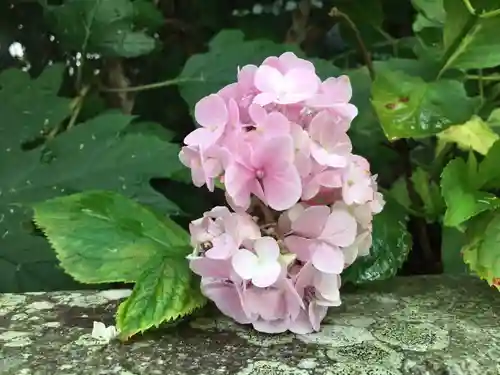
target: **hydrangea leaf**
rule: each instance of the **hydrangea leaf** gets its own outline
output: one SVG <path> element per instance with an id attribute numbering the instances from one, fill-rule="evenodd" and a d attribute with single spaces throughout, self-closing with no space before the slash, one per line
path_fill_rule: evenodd
<path id="1" fill-rule="evenodd" d="M 415 191 L 419 196 L 423 204 L 423 209 L 426 219 L 431 222 L 438 220 L 444 212 L 445 208 L 444 202 L 438 185 L 433 181 L 431 179 L 428 172 L 418 166 L 413 173 L 411 178 Z"/>
<path id="2" fill-rule="evenodd" d="M 414 7 L 418 12 L 414 23 L 413 24 L 413 29 L 415 32 L 419 32 L 427 28 L 440 28 L 444 26 L 445 21 L 446 17 L 446 13 L 444 7 L 443 0 L 411 0 Z"/>
<path id="3" fill-rule="evenodd" d="M 117 314 L 117 327 L 120 332 L 120 337 L 124 340 L 137 333 L 143 332 L 152 327 L 158 327 L 161 323 L 170 321 L 180 318 L 189 314 L 206 303 L 206 298 L 201 294 L 199 278 L 190 270 L 186 257 L 192 250 L 188 245 L 174 249 L 175 254 L 159 254 L 150 260 L 143 268 L 143 272 L 137 281 L 131 295 L 119 307 Z"/>
<path id="4" fill-rule="evenodd" d="M 46 15 L 53 30 L 62 43 L 72 50 L 101 54 L 107 56 L 135 57 L 149 53 L 155 48 L 155 39 L 141 31 L 135 31 L 133 28 L 135 19 L 145 15 L 129 0 L 68 0 L 59 5 L 45 6 Z"/>
<path id="5" fill-rule="evenodd" d="M 452 227 L 459 227 L 461 224 L 484 211 L 497 209 L 500 205 L 500 200 L 495 195 L 478 190 L 473 184 L 475 180 L 469 178 L 470 169 L 464 160 L 460 158 L 456 158 L 448 163 L 444 169 L 441 176 L 441 192 L 447 207 L 444 218 L 444 225 Z"/>
<path id="6" fill-rule="evenodd" d="M 161 219 L 149 209 L 118 193 L 109 191 L 88 191 L 86 192 L 51 199 L 34 205 L 34 220 L 38 227 L 42 229 L 54 249 L 61 264 L 65 271 L 78 281 L 84 283 L 125 282 L 134 282 L 139 278 L 150 259 L 164 253 L 176 256 L 176 249 L 189 243 L 189 235 L 169 218 Z M 186 255 L 181 252 L 180 257 Z"/>
<path id="7" fill-rule="evenodd" d="M 456 143 L 460 149 L 466 151 L 473 150 L 483 155 L 486 155 L 491 146 L 500 138 L 500 136 L 493 131 L 490 126 L 479 117 L 474 115 L 470 120 L 463 124 L 458 125 L 454 125 L 443 131 L 437 134 L 437 136 L 440 140 L 451 143 Z"/>
<path id="8" fill-rule="evenodd" d="M 491 68 L 500 65 L 500 40 L 498 37 L 498 25 L 500 21 L 500 9 L 488 9 L 484 8 L 470 9 L 467 4 L 472 4 L 468 1 L 444 0 L 444 5 L 446 13 L 446 19 L 443 38 L 445 50 L 443 56 L 443 65 L 440 74 L 451 68 L 462 69 L 472 69 Z M 498 7 L 498 2 L 490 2 L 489 5 L 495 5 Z M 473 7 L 478 4 L 474 1 Z"/>
<path id="9" fill-rule="evenodd" d="M 4 119 L 0 124 L 0 214 L 0 292 L 15 292 L 62 289 L 80 287 L 62 272 L 53 253 L 43 237 L 35 232 L 32 219 L 31 203 L 88 189 L 101 189 L 117 190 L 144 203 L 151 204 L 164 212 L 177 213 L 179 208 L 152 189 L 148 181 L 154 177 L 169 177 L 185 169 L 178 160 L 178 146 L 164 141 L 152 134 L 126 134 L 133 117 L 115 113 L 104 114 L 77 126 L 57 137 L 43 147 L 22 151 L 20 142 L 38 137 L 41 131 L 55 127 L 71 113 L 71 100 L 57 96 L 62 79 L 63 67 L 56 65 L 46 69 L 37 79 L 31 80 L 28 74 L 18 70 L 6 70 L 0 74 L 0 110 Z M 165 163 L 157 162 L 165 159 Z"/>
<path id="10" fill-rule="evenodd" d="M 63 268 L 75 279 L 85 283 L 99 283 L 119 281 L 136 283 L 131 295 L 119 308 L 117 316 L 117 326 L 124 339 L 161 323 L 187 314 L 206 303 L 199 287 L 199 279 L 191 271 L 186 257 L 191 251 L 189 234 L 170 219 L 161 217 L 149 209 L 118 193 L 107 191 L 89 191 L 52 199 L 35 205 L 35 222 L 44 232 L 55 250 Z"/>
<path id="11" fill-rule="evenodd" d="M 387 279 L 393 277 L 401 267 L 406 259 L 412 246 L 412 240 L 410 235 L 407 230 L 407 217 L 404 208 L 395 203 L 388 201 L 382 212 L 373 217 L 373 243 L 369 255 L 364 257 L 360 257 L 348 268 L 342 274 L 343 281 L 358 284 Z"/>
<path id="12" fill-rule="evenodd" d="M 475 100 L 468 98 L 465 89 L 460 82 L 452 80 L 441 80 L 429 83 L 418 77 L 411 76 L 399 71 L 385 71 L 378 74 L 372 86 L 372 103 L 388 140 L 395 140 L 401 138 L 418 138 L 430 136 L 438 133 L 451 125 L 465 122 L 471 118 L 475 109 Z"/>
<path id="13" fill-rule="evenodd" d="M 488 152 L 483 160 L 479 166 L 477 180 L 477 186 L 484 189 L 498 189 L 500 186 L 500 168 L 498 167 L 500 162 L 500 140 L 498 140 L 489 148 Z"/>
<path id="14" fill-rule="evenodd" d="M 191 56 L 186 63 L 180 75 L 181 79 L 192 79 L 196 81 L 188 81 L 181 84 L 180 89 L 181 95 L 191 108 L 203 97 L 216 92 L 225 86 L 236 81 L 238 68 L 248 64 L 261 64 L 269 56 L 278 56 L 283 53 L 289 51 L 302 55 L 298 48 L 282 44 L 278 44 L 268 40 L 245 40 L 243 32 L 237 30 L 222 30 L 210 41 L 208 52 Z M 201 76 L 204 81 L 198 81 Z"/>
<path id="15" fill-rule="evenodd" d="M 484 213 L 473 219 L 468 227 L 466 232 L 467 242 L 462 251 L 464 261 L 474 273 L 487 282 L 491 286 L 496 286 L 500 291 L 500 248 L 498 245 L 498 239 L 500 235 L 500 210 L 496 210 L 490 212 Z"/>

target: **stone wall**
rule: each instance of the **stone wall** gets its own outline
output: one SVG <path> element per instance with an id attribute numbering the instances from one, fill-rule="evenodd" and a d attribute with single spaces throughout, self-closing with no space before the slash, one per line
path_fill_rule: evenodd
<path id="1" fill-rule="evenodd" d="M 338 375 L 496 375 L 500 374 L 500 294 L 475 278 L 427 277 L 400 278 L 343 294 L 343 305 L 328 316 L 320 333 L 306 335 L 271 335 L 259 334 L 208 311 L 174 326 L 156 330 L 125 343 L 95 339 L 91 334 L 94 320 L 111 325 L 118 300 L 126 296 L 127 291 L 33 293 L 0 295 L 0 374 L 63 375 L 89 374 L 154 375 L 222 374 L 235 375 L 307 375 L 311 374 Z"/>

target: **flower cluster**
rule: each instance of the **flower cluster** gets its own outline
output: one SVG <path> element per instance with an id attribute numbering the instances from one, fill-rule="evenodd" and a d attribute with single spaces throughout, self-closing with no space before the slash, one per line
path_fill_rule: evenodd
<path id="1" fill-rule="evenodd" d="M 353 92 L 347 75 L 320 81 L 312 63 L 288 52 L 278 57 L 269 57 L 260 66 L 248 65 L 238 70 L 237 81 L 200 100 L 195 107 L 195 119 L 200 126 L 186 137 L 179 159 L 191 169 L 193 182 L 198 187 L 206 184 L 212 192 L 216 181 L 223 183 L 228 204 L 234 212 L 225 207 L 216 207 L 189 225 L 194 251 L 189 257 L 191 270 L 202 277 L 201 287 L 204 294 L 215 303 L 222 312 L 240 323 L 253 325 L 256 330 L 272 333 L 289 330 L 300 334 L 318 330 L 329 306 L 340 306 L 340 273 L 359 256 L 367 255 L 371 246 L 372 216 L 382 210 L 384 203 L 367 160 L 352 153 L 352 145 L 347 132 L 358 108 L 349 103 Z"/>

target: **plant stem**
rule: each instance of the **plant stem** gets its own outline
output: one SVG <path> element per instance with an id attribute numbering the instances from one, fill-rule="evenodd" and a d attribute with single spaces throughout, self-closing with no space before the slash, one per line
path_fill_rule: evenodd
<path id="1" fill-rule="evenodd" d="M 264 217 L 264 220 L 266 224 L 274 224 L 275 222 L 274 216 L 273 213 L 270 208 L 265 205 L 261 200 L 255 197 L 254 201 L 257 207 L 258 206 Z"/>
<path id="2" fill-rule="evenodd" d="M 101 86 L 99 91 L 106 92 L 136 92 L 148 90 L 161 88 L 188 82 L 205 82 L 205 77 L 201 76 L 197 78 L 179 78 L 157 82 L 138 86 L 127 87 L 123 88 L 110 88 Z"/>
<path id="3" fill-rule="evenodd" d="M 355 35 L 357 43 L 370 75 L 371 79 L 374 80 L 375 78 L 375 72 L 370 54 L 367 49 L 364 43 L 358 28 L 348 15 L 342 12 L 335 7 L 333 7 L 329 13 L 329 16 L 343 19 L 353 31 Z"/>
<path id="4" fill-rule="evenodd" d="M 479 74 L 480 75 L 466 75 L 466 79 L 470 80 L 489 81 L 494 81 L 492 82 L 500 81 L 500 74 L 496 74 L 488 76 L 483 76 Z"/>
<path id="5" fill-rule="evenodd" d="M 81 110 L 82 109 L 85 98 L 89 90 L 89 86 L 84 86 L 79 95 L 75 104 L 75 106 L 71 117 L 69 121 L 66 129 L 68 130 L 72 128 L 76 123 L 76 121 Z"/>

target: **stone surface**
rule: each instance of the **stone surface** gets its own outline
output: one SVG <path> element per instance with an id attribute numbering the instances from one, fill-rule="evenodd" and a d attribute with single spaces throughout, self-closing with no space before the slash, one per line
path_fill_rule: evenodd
<path id="1" fill-rule="evenodd" d="M 271 335 L 259 334 L 207 311 L 175 326 L 148 333 L 127 343 L 99 341 L 91 336 L 93 321 L 111 325 L 118 300 L 127 296 L 129 291 L 37 293 L 0 296 L 0 374 L 41 375 L 111 374 L 130 375 L 148 374 L 189 375 L 193 374 L 264 375 L 445 375 L 487 375 L 500 374 L 500 294 L 488 288 L 485 283 L 471 278 L 417 277 L 397 279 L 343 294 L 343 306 L 330 312 L 321 332 L 309 335 Z"/>

